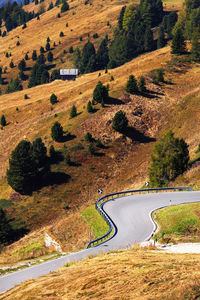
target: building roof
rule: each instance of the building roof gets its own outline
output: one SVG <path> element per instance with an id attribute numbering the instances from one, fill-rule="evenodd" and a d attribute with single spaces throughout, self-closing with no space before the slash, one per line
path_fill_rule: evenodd
<path id="1" fill-rule="evenodd" d="M 78 75 L 78 69 L 60 69 L 60 75 Z"/>

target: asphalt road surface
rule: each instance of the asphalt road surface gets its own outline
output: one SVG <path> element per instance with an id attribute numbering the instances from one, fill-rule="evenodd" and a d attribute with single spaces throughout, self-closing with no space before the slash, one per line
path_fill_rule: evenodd
<path id="1" fill-rule="evenodd" d="M 111 250 L 131 247 L 133 244 L 137 244 L 149 239 L 151 237 L 152 233 L 156 226 L 155 225 L 151 218 L 151 212 L 155 210 L 166 206 L 195 202 L 200 202 L 200 192 L 164 192 L 160 193 L 152 193 L 123 197 L 112 200 L 104 204 L 104 209 L 116 225 L 117 229 L 117 234 L 110 240 L 99 246 L 74 253 L 37 265 L 6 275 L 0 277 L 0 294 L 10 289 L 16 285 L 29 279 L 38 277 L 49 273 L 55 270 L 69 262 L 79 261 L 90 255 L 95 255 L 102 252 L 107 252 Z"/>

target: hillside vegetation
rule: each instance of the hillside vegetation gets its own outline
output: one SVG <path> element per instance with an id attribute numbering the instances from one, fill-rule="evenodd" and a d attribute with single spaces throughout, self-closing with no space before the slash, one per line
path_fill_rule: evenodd
<path id="1" fill-rule="evenodd" d="M 91 257 L 77 263 L 69 264 L 57 271 L 34 280 L 30 280 L 14 288 L 0 296 L 0 299 L 17 300 L 26 299 L 34 299 L 36 294 L 38 299 L 102 299 L 102 297 L 106 299 L 197 299 L 199 295 L 199 255 L 181 254 L 169 254 L 156 252 L 145 249 L 140 249 L 134 248 L 130 250 L 118 251 L 107 254 L 103 254 L 96 257 Z"/>
<path id="2" fill-rule="evenodd" d="M 199 97 L 200 69 L 198 63 L 192 63 L 187 55 L 179 58 L 171 55 L 169 45 L 155 51 L 143 54 L 115 69 L 102 70 L 80 76 L 74 81 L 69 82 L 58 80 L 42 85 L 27 89 L 27 80 L 23 82 L 23 90 L 9 94 L 0 95 L 0 114 L 4 114 L 7 122 L 0 132 L 0 160 L 1 168 L 0 172 L 1 180 L 0 201 L 6 210 L 9 218 L 15 218 L 14 223 L 15 228 L 25 228 L 31 231 L 45 226 L 60 243 L 65 251 L 71 251 L 85 247 L 88 241 L 90 229 L 80 215 L 81 211 L 94 202 L 98 196 L 97 192 L 98 188 L 102 188 L 104 194 L 122 190 L 141 187 L 147 179 L 150 159 L 155 141 L 168 129 L 172 129 L 177 137 L 184 138 L 189 145 L 191 161 L 189 170 L 177 178 L 171 185 L 183 184 L 198 188 L 199 169 L 197 149 L 199 144 L 199 126 L 197 121 L 200 113 L 199 106 Z M 55 59 L 55 65 L 50 69 L 73 67 L 73 55 L 69 51 L 70 46 L 82 48 L 87 41 L 89 36 L 97 49 L 101 40 L 107 33 L 111 39 L 122 6 L 127 3 L 106 0 L 102 2 L 96 0 L 90 5 L 86 5 L 81 1 L 69 2 L 70 10 L 57 17 L 61 7 L 56 7 L 40 15 L 40 20 L 34 19 L 27 23 L 27 28 L 18 27 L 3 37 L 0 46 L 1 65 L 8 68 L 7 74 L 3 75 L 8 82 L 18 74 L 17 65 L 27 52 L 30 57 L 34 49 L 39 52 L 41 46 L 45 47 L 47 38 L 57 45 L 52 49 Z M 59 177 L 59 181 L 55 180 L 35 191 L 30 195 L 21 195 L 13 191 L 7 183 L 5 175 L 11 153 L 20 140 L 26 139 L 31 142 L 38 137 L 42 138 L 49 152 L 52 145 L 58 153 L 58 160 L 51 164 L 51 171 Z M 103 107 L 99 104 L 95 104 L 93 113 L 87 113 L 87 102 L 92 100 L 94 88 L 100 79 L 105 86 L 109 85 L 109 98 Z M 138 81 L 141 76 L 145 77 L 147 93 L 128 94 L 125 89 L 128 78 L 132 73 Z M 112 119 L 118 110 L 123 110 L 126 114 L 129 124 L 126 134 L 122 134 L 112 129 Z M 52 140 L 51 133 L 51 128 L 55 121 L 60 122 L 63 127 L 65 140 L 59 143 Z M 87 132 L 90 132 L 95 140 L 101 139 L 103 147 L 97 148 L 94 156 L 89 149 L 90 143 L 84 139 Z M 153 79 L 160 69 L 164 70 L 164 81 L 158 83 Z M 76 118 L 70 118 L 70 111 L 73 105 L 77 106 L 77 114 Z M 58 102 L 52 105 L 49 100 L 53 93 L 57 96 Z M 30 58 L 25 73 L 29 75 L 33 62 Z M 38 8 L 32 3 L 24 8 L 28 11 Z M 66 163 L 66 157 L 69 153 L 72 164 Z M 40 232 L 36 239 L 44 238 L 44 233 Z M 8 66 L 13 59 L 14 69 Z M 51 1 L 44 1 L 45 9 Z M 94 33 L 98 33 L 99 38 L 93 38 Z M 6 57 L 6 52 L 11 52 L 12 56 Z M 59 36 L 61 31 L 65 34 L 63 38 Z M 1 92 L 6 92 L 4 84 Z M 19 39 L 21 45 L 15 46 Z M 7 253 L 13 253 L 10 248 Z M 83 235 L 81 229 L 85 228 Z"/>

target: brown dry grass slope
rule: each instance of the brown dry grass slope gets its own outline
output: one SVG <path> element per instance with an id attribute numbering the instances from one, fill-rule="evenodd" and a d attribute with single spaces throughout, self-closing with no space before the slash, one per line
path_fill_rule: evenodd
<path id="1" fill-rule="evenodd" d="M 194 255 L 185 254 L 183 255 L 165 254 L 144 249 L 132 248 L 134 249 L 123 251 L 118 251 L 108 254 L 100 255 L 94 258 L 89 258 L 79 263 L 69 264 L 65 267 L 53 273 L 34 280 L 30 280 L 14 288 L 0 296 L 0 299 L 13 300 L 11 299 L 21 300 L 36 299 L 35 294 L 38 299 L 58 300 L 65 299 L 73 300 L 78 299 L 138 299 L 197 299 L 199 295 L 200 272 L 199 267 L 200 259 L 199 255 Z"/>

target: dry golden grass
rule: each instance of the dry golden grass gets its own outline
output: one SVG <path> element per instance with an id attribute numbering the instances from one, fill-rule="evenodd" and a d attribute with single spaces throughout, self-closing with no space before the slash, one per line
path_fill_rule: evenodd
<path id="1" fill-rule="evenodd" d="M 79 299 L 153 299 L 195 299 L 199 296 L 200 272 L 199 270 L 200 256 L 185 254 L 183 255 L 165 254 L 137 248 L 125 251 L 118 251 L 108 254 L 103 254 L 93 258 L 89 258 L 77 263 L 68 265 L 68 266 L 50 274 L 34 280 L 30 280 L 1 295 L 0 299 L 12 300 L 45 299 L 59 300 L 64 299 L 72 300 Z"/>

